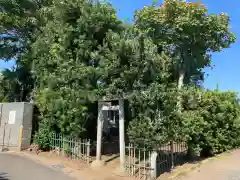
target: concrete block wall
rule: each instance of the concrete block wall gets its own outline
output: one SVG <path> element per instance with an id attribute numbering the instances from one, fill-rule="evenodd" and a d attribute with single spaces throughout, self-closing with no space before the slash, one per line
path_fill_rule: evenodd
<path id="1" fill-rule="evenodd" d="M 14 148 L 20 150 L 22 150 L 28 148 L 30 144 L 31 139 L 32 127 L 33 105 L 33 104 L 21 102 L 18 102 L 14 103 L 1 103 L 0 106 L 0 145 L 4 143 L 4 146 L 6 146 L 9 148 Z M 15 118 L 11 118 L 9 115 L 11 111 L 16 113 L 15 114 Z M 10 119 L 15 119 L 12 123 Z"/>

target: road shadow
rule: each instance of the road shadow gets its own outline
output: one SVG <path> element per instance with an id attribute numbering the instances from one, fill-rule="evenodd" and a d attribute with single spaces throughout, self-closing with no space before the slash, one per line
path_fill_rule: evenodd
<path id="1" fill-rule="evenodd" d="M 7 177 L 7 173 L 0 173 L 0 180 L 11 180 Z"/>

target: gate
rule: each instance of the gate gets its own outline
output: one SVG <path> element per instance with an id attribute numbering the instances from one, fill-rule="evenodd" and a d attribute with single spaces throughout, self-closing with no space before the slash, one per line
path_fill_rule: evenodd
<path id="1" fill-rule="evenodd" d="M 117 109 L 109 109 L 103 111 L 103 115 L 104 119 L 103 128 L 102 153 L 103 155 L 107 155 L 118 154 L 119 152 L 119 114 Z"/>

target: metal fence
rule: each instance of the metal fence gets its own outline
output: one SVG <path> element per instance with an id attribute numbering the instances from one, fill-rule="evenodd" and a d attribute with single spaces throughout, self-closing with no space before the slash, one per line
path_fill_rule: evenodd
<path id="1" fill-rule="evenodd" d="M 51 138 L 51 143 L 50 147 L 52 151 L 55 151 L 59 156 L 61 155 L 70 158 L 74 160 L 80 160 L 88 164 L 90 164 L 91 159 L 90 152 L 91 144 L 90 140 L 84 139 L 76 139 L 64 137 L 63 135 L 59 134 L 53 134 Z"/>
<path id="2" fill-rule="evenodd" d="M 178 166 L 186 162 L 187 148 L 187 144 L 183 142 L 176 142 L 172 143 L 169 143 L 161 147 L 157 150 L 158 155 L 157 160 L 156 175 L 159 176 L 164 173 L 170 171 L 177 166 Z"/>
<path id="3" fill-rule="evenodd" d="M 182 143 L 168 143 L 154 150 L 150 150 L 145 148 L 139 148 L 133 145 L 134 144 L 128 144 L 130 145 L 126 147 L 126 158 L 125 163 L 126 163 L 125 167 L 127 172 L 132 176 L 136 177 L 138 179 L 146 180 L 150 180 L 154 179 L 158 177 L 162 174 L 170 171 L 177 166 L 185 162 L 186 158 L 187 151 L 187 147 L 186 143 L 180 142 Z M 156 155 L 155 159 L 154 157 L 154 152 Z"/>
<path id="4" fill-rule="evenodd" d="M 128 144 L 130 145 L 126 147 L 126 158 L 125 163 L 126 172 L 130 174 L 130 175 L 140 179 L 146 179 L 146 180 L 150 178 L 151 172 L 153 170 L 150 165 L 150 160 L 151 154 L 152 152 L 148 150 L 148 151 L 144 148 L 137 148 L 132 144 Z"/>

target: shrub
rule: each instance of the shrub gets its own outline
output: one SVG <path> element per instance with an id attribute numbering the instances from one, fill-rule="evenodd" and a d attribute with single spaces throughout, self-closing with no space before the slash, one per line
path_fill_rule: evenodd
<path id="1" fill-rule="evenodd" d="M 39 124 L 39 131 L 35 134 L 34 139 L 34 143 L 39 145 L 40 149 L 43 150 L 49 150 L 51 145 L 51 141 L 52 133 L 50 129 L 50 127 L 47 122 L 48 121 L 41 121 Z"/>
<path id="2" fill-rule="evenodd" d="M 188 136 L 188 143 L 191 150 L 195 149 L 195 153 L 199 153 L 203 156 L 208 156 L 220 153 L 233 148 L 240 145 L 239 142 L 240 133 L 239 114 L 240 107 L 238 101 L 237 94 L 233 92 L 221 92 L 217 90 L 213 91 L 207 90 L 209 91 L 200 90 L 202 91 L 197 91 L 201 93 L 201 98 L 196 102 L 196 106 L 193 108 L 189 106 L 185 102 L 185 109 L 182 114 L 183 122 L 184 126 L 183 128 L 185 132 Z"/>

